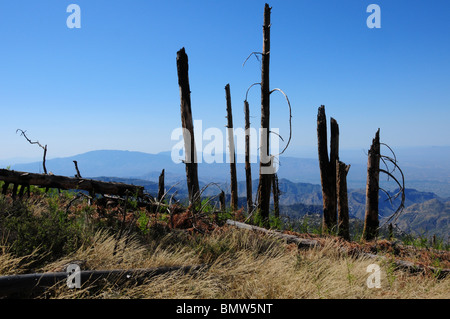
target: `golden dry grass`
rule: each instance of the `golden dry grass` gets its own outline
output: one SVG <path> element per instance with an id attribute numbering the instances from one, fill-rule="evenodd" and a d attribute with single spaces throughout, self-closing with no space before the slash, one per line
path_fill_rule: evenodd
<path id="1" fill-rule="evenodd" d="M 450 279 L 439 280 L 430 275 L 414 275 L 393 269 L 389 262 L 362 258 L 355 258 L 339 254 L 332 240 L 323 247 L 303 251 L 269 236 L 248 231 L 226 228 L 208 235 L 196 237 L 190 245 L 177 243 L 170 235 L 157 242 L 144 246 L 133 238 L 123 239 L 119 242 L 117 253 L 113 254 L 116 243 L 115 239 L 103 232 L 97 233 L 94 239 L 89 245 L 85 245 L 72 255 L 44 267 L 41 271 L 53 271 L 62 269 L 64 265 L 76 259 L 83 262 L 83 269 L 115 269 L 148 268 L 160 266 L 210 264 L 210 267 L 194 274 L 185 275 L 177 272 L 166 274 L 153 278 L 142 285 L 130 286 L 118 286 L 113 283 L 101 283 L 100 288 L 88 283 L 80 289 L 69 289 L 63 285 L 54 288 L 50 296 L 56 298 L 154 298 L 158 299 L 199 298 L 214 299 L 221 298 L 250 299 L 261 298 L 286 299 L 347 298 L 351 299 L 392 298 L 408 299 L 413 298 L 450 298 Z M 381 288 L 368 288 L 366 282 L 368 277 L 367 266 L 375 262 L 381 267 Z M 20 261 L 4 251 L 0 256 L 0 274 L 10 274 Z"/>

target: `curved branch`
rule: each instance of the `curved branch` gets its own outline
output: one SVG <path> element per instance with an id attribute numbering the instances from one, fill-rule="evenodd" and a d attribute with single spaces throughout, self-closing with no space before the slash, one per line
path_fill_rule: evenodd
<path id="1" fill-rule="evenodd" d="M 245 60 L 243 64 L 243 68 L 245 65 L 245 64 L 252 55 L 256 55 L 255 56 L 259 63 L 260 62 L 261 64 L 261 61 L 258 56 L 259 55 L 263 55 L 263 53 L 259 52 L 252 52 Z"/>
<path id="2" fill-rule="evenodd" d="M 248 100 L 248 93 L 251 88 L 255 85 L 261 85 L 261 83 L 252 83 L 254 84 L 250 85 L 246 92 L 245 102 L 246 101 Z"/>
<path id="3" fill-rule="evenodd" d="M 290 130 L 288 142 L 284 148 L 279 154 L 275 155 L 276 156 L 283 154 L 289 145 L 292 137 L 292 110 L 290 102 L 288 97 L 281 89 L 277 88 L 274 89 L 270 91 L 270 95 L 271 94 L 276 91 L 277 91 L 281 92 L 284 96 L 287 102 L 289 109 L 289 128 Z"/>

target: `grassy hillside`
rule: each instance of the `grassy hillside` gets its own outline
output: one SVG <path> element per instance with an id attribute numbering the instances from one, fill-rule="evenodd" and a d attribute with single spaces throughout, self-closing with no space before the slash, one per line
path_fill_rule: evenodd
<path id="1" fill-rule="evenodd" d="M 323 243 L 321 247 L 302 250 L 275 237 L 224 225 L 224 220 L 228 218 L 244 219 L 243 212 L 215 214 L 207 204 L 195 217 L 181 206 L 164 207 L 158 210 L 147 210 L 134 201 L 115 203 L 95 203 L 89 206 L 86 199 L 67 192 L 45 194 L 36 188 L 29 199 L 13 201 L 9 196 L 0 195 L 0 275 L 40 272 L 64 271 L 65 265 L 76 260 L 84 270 L 145 268 L 180 265 L 208 265 L 209 267 L 193 274 L 182 274 L 178 272 L 158 276 L 139 285 L 130 285 L 104 281 L 84 284 L 81 289 L 70 289 L 63 283 L 34 295 L 24 295 L 35 298 L 235 298 L 241 299 L 256 298 L 449 298 L 450 278 L 438 279 L 432 273 L 412 274 L 398 270 L 390 260 L 376 260 L 338 252 L 344 243 L 335 237 L 314 235 Z M 448 268 L 450 253 L 429 248 L 422 250 L 418 248 L 409 251 L 408 259 L 437 267 Z M 353 242 L 346 244 L 358 249 L 370 246 L 370 251 L 394 257 L 396 253 L 387 242 L 369 243 Z M 368 277 L 367 266 L 376 262 L 381 268 L 381 288 L 368 288 L 366 282 Z M 298 235 L 308 237 L 313 236 L 308 234 Z"/>

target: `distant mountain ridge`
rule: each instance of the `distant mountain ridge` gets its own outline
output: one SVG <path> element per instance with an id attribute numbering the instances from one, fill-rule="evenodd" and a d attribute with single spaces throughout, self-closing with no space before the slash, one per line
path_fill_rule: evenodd
<path id="1" fill-rule="evenodd" d="M 157 181 L 162 169 L 165 169 L 166 185 L 167 189 L 173 186 L 171 193 L 176 192 L 179 199 L 187 196 L 187 192 L 185 180 L 185 167 L 183 163 L 178 164 L 173 161 L 170 152 L 151 154 L 140 152 L 105 150 L 99 150 L 64 158 L 58 158 L 47 160 L 47 169 L 56 175 L 75 176 L 74 160 L 78 161 L 78 166 L 83 177 L 119 181 L 144 186 L 148 192 L 155 194 L 158 186 Z M 278 174 L 280 180 L 279 185 L 281 193 L 280 204 L 288 211 L 287 206 L 303 205 L 302 209 L 317 213 L 321 212 L 322 198 L 317 160 L 291 157 L 281 157 Z M 419 233 L 424 231 L 448 236 L 449 230 L 449 208 L 450 198 L 439 196 L 432 192 L 420 191 L 409 187 L 410 181 L 405 173 L 407 187 L 406 194 L 406 210 L 399 220 L 402 225 Z M 213 196 L 218 194 L 221 189 L 229 193 L 229 163 L 199 163 L 199 180 L 202 187 L 211 182 L 216 183 L 205 189 L 203 196 Z M 361 183 L 352 183 L 349 174 L 349 205 L 350 215 L 359 219 L 364 219 L 365 199 L 364 181 L 365 175 L 365 167 L 361 164 L 352 164 L 353 179 L 361 178 Z M 245 171 L 243 163 L 237 163 L 240 204 L 245 207 L 246 190 L 245 185 Z M 380 191 L 380 218 L 389 216 L 394 212 L 399 202 L 389 203 L 385 194 Z M 11 169 L 30 172 L 42 172 L 42 162 L 12 165 Z M 252 164 L 253 190 L 255 196 L 258 184 L 258 164 Z"/>
<path id="2" fill-rule="evenodd" d="M 170 151 L 154 154 L 132 151 L 104 150 L 97 150 L 62 158 L 48 159 L 46 164 L 47 170 L 57 175 L 74 176 L 75 172 L 73 160 L 77 161 L 82 177 L 109 176 L 156 180 L 163 168 L 169 181 L 177 181 L 185 177 L 185 166 L 181 163 L 175 163 L 172 159 Z M 442 163 L 437 159 L 431 157 L 426 164 L 419 164 L 418 160 L 425 160 L 426 154 L 418 159 L 412 156 L 415 161 L 408 158 L 403 160 L 399 157 L 400 165 L 405 175 L 407 187 L 433 192 L 441 197 L 450 198 L 450 166 L 445 163 L 450 163 L 450 156 L 444 155 L 448 152 L 441 151 L 436 154 L 444 156 Z M 286 178 L 294 182 L 299 182 L 315 184 L 320 184 L 320 173 L 317 158 L 304 158 L 281 156 L 279 160 L 279 169 L 278 174 L 279 178 Z M 341 159 L 351 166 L 347 179 L 348 187 L 354 189 L 365 188 L 367 159 L 361 150 L 360 152 L 347 153 L 343 152 Z M 223 163 L 199 163 L 199 179 L 205 182 L 227 182 L 229 178 L 229 166 L 223 154 Z M 39 173 L 43 171 L 41 161 L 31 163 L 11 164 L 11 169 Z M 237 175 L 238 181 L 245 181 L 245 164 L 237 162 Z M 252 172 L 254 179 L 258 176 L 259 167 L 257 163 L 252 163 Z M 384 177 L 379 180 L 385 188 L 393 187 L 395 183 L 388 183 Z M 444 163 L 448 157 L 449 161 Z"/>

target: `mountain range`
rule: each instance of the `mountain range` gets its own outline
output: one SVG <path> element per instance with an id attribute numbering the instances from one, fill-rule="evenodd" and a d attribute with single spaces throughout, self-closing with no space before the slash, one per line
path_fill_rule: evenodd
<path id="1" fill-rule="evenodd" d="M 167 189 L 171 188 L 169 195 L 175 192 L 178 198 L 187 197 L 187 190 L 185 180 L 185 164 L 173 162 L 170 152 L 151 154 L 139 152 L 108 150 L 98 150 L 69 157 L 49 159 L 46 163 L 47 170 L 56 175 L 74 176 L 76 172 L 73 161 L 77 161 L 80 172 L 83 177 L 122 182 L 144 186 L 148 192 L 155 194 L 157 190 L 157 181 L 162 169 L 165 169 L 165 181 Z M 450 170 L 442 163 L 433 157 L 426 164 L 415 157 L 411 157 L 401 165 L 405 177 L 406 191 L 405 209 L 398 221 L 398 225 L 417 234 L 448 236 L 450 228 Z M 320 182 L 320 173 L 317 160 L 312 158 L 283 157 L 279 161 L 279 179 L 281 213 L 295 214 L 295 206 L 302 205 L 302 212 L 321 213 L 322 197 Z M 349 190 L 348 194 L 350 215 L 354 218 L 363 219 L 365 206 L 365 190 L 366 164 L 360 154 L 346 162 L 352 165 L 347 179 Z M 229 166 L 223 155 L 223 163 L 200 163 L 198 168 L 201 187 L 209 185 L 203 192 L 203 196 L 215 196 L 222 190 L 229 193 Z M 384 193 L 380 191 L 380 218 L 388 217 L 393 213 L 398 205 L 398 200 L 391 204 Z M 245 207 L 245 163 L 237 163 L 238 189 L 241 205 Z M 11 164 L 11 170 L 42 173 L 42 162 Z M 253 191 L 257 190 L 258 164 L 252 163 Z M 395 183 L 382 182 L 382 187 L 391 193 L 395 193 Z"/>

